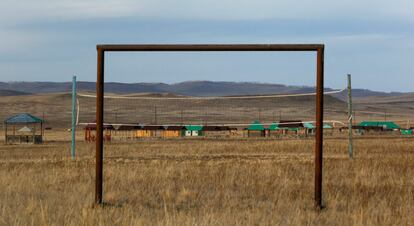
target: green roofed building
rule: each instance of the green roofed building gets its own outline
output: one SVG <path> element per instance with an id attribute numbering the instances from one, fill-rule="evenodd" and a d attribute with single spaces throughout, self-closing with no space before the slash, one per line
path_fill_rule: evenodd
<path id="1" fill-rule="evenodd" d="M 4 121 L 5 135 L 5 140 L 6 144 L 9 143 L 32 143 L 37 144 L 43 142 L 43 126 L 44 120 L 30 114 L 26 113 L 22 113 L 17 115 L 16 115 L 9 118 Z"/>
<path id="2" fill-rule="evenodd" d="M 185 128 L 185 136 L 202 136 L 203 134 L 203 126 L 201 125 L 186 125 Z"/>
<path id="3" fill-rule="evenodd" d="M 304 122 L 306 123 L 303 123 L 303 125 L 306 130 L 306 134 L 314 134 L 315 132 L 316 126 L 312 123 L 308 122 Z"/>
<path id="4" fill-rule="evenodd" d="M 391 121 L 364 121 L 360 123 L 359 126 L 366 127 L 376 127 L 381 128 L 385 130 L 391 130 L 400 129 L 400 126 L 395 123 Z"/>
<path id="5" fill-rule="evenodd" d="M 248 137 L 264 137 L 266 134 L 265 127 L 264 129 L 263 123 L 262 125 L 259 121 L 255 121 L 246 128 Z"/>
<path id="6" fill-rule="evenodd" d="M 304 122 L 303 125 L 303 126 L 306 130 L 306 134 L 314 134 L 316 130 L 316 125 L 315 125 L 312 123 L 308 122 Z M 329 124 L 325 123 L 324 125 L 323 123 L 323 129 L 333 129 L 333 126 Z"/>
<path id="7" fill-rule="evenodd" d="M 264 126 L 258 121 L 255 121 L 251 124 L 250 124 L 248 128 L 247 129 L 247 130 L 254 131 L 261 131 L 265 130 Z"/>

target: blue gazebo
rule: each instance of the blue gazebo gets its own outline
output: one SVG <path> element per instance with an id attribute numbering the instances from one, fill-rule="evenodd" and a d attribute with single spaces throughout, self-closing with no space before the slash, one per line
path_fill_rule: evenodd
<path id="1" fill-rule="evenodd" d="M 43 126 L 44 120 L 32 115 L 28 113 L 23 113 L 16 115 L 9 118 L 4 121 L 5 135 L 5 144 L 20 143 L 28 143 L 39 144 L 43 142 Z"/>

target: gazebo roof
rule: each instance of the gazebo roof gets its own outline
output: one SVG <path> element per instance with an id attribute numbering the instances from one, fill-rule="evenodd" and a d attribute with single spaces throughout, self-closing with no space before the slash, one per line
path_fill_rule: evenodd
<path id="1" fill-rule="evenodd" d="M 22 113 L 17 115 L 16 115 L 9 118 L 4 121 L 7 124 L 12 124 L 29 123 L 42 123 L 45 121 L 41 119 L 28 113 Z"/>

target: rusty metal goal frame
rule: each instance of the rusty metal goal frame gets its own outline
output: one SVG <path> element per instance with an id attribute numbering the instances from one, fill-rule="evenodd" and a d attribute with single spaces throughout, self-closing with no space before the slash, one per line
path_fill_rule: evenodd
<path id="1" fill-rule="evenodd" d="M 315 205 L 318 208 L 322 208 L 322 171 L 323 149 L 323 109 L 324 87 L 324 44 L 161 44 L 135 44 L 131 45 L 127 44 L 97 45 L 97 59 L 96 106 L 96 169 L 95 192 L 95 204 L 103 204 L 103 128 L 104 106 L 104 68 L 105 52 L 212 52 L 235 51 L 233 52 L 248 51 L 254 51 L 258 52 L 269 51 L 309 51 L 317 53 L 316 70 L 316 123 L 315 148 L 314 152 L 315 156 L 315 171 L 314 182 L 315 189 L 314 193 Z"/>

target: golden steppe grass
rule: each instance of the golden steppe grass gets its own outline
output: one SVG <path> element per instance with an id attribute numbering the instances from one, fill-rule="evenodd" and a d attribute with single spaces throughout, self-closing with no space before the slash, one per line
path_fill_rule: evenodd
<path id="1" fill-rule="evenodd" d="M 78 141 L 78 156 L 76 161 L 69 160 L 70 143 L 66 141 L 50 141 L 43 145 L 0 145 L 0 225 L 414 225 L 414 139 L 396 138 L 392 139 L 376 138 L 372 139 L 359 139 L 355 141 L 355 159 L 350 161 L 347 156 L 347 142 L 343 139 L 326 139 L 325 144 L 324 169 L 324 200 L 326 208 L 320 211 L 315 209 L 313 203 L 313 140 L 265 140 L 261 139 L 215 140 L 154 140 L 112 143 L 105 145 L 104 195 L 105 206 L 94 206 L 94 145 Z"/>

